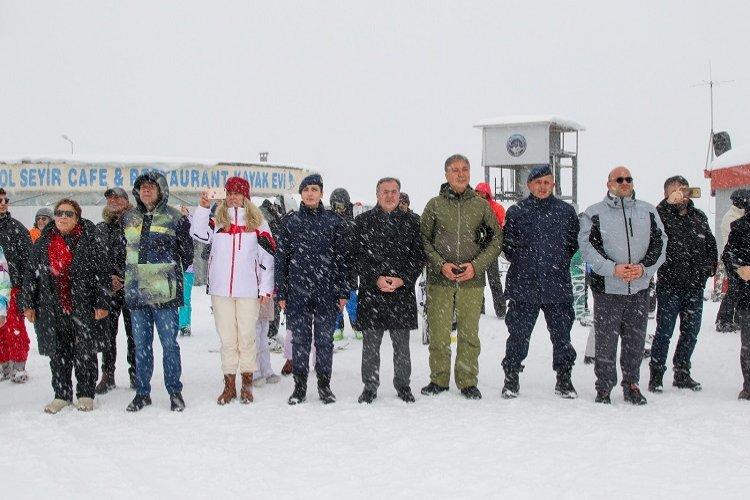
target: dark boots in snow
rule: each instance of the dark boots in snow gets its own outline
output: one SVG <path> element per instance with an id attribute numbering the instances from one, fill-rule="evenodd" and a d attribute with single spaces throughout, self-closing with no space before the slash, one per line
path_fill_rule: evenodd
<path id="1" fill-rule="evenodd" d="M 185 403 L 181 393 L 178 392 L 170 395 L 170 407 L 171 411 L 176 412 L 180 412 L 184 411 L 185 407 Z"/>
<path id="2" fill-rule="evenodd" d="M 663 393 L 663 377 L 667 367 L 651 364 L 650 367 L 650 377 L 648 387 L 648 391 L 656 393 Z"/>
<path id="3" fill-rule="evenodd" d="M 294 405 L 302 403 L 306 400 L 307 382 L 307 374 L 294 374 L 294 380 L 295 386 L 292 395 L 289 397 L 288 402 L 289 405 Z"/>
<path id="4" fill-rule="evenodd" d="M 358 399 L 358 403 L 363 404 L 361 403 L 369 404 L 373 403 L 376 398 L 377 398 L 377 394 L 375 392 L 365 389 L 361 394 Z"/>
<path id="5" fill-rule="evenodd" d="M 624 400 L 634 405 L 643 405 L 647 404 L 647 400 L 642 394 L 637 383 L 632 383 L 623 385 L 623 390 Z"/>
<path id="6" fill-rule="evenodd" d="M 429 396 L 435 396 L 450 389 L 447 387 L 440 386 L 434 382 L 430 382 L 429 384 L 421 389 L 421 394 Z"/>
<path id="7" fill-rule="evenodd" d="M 286 360 L 286 361 L 281 370 L 281 373 L 283 376 L 287 376 L 293 373 L 293 365 L 292 360 Z"/>
<path id="8" fill-rule="evenodd" d="M 136 394 L 136 395 L 129 405 L 127 406 L 126 411 L 131 412 L 137 412 L 141 410 L 147 406 L 151 405 L 151 399 L 149 395 L 140 395 Z"/>
<path id="9" fill-rule="evenodd" d="M 236 386 L 236 374 L 224 374 L 224 388 L 222 392 L 217 399 L 217 404 L 221 405 L 225 405 L 229 403 L 237 397 Z"/>
<path id="10" fill-rule="evenodd" d="M 519 372 L 511 371 L 506 371 L 504 384 L 501 395 L 503 399 L 513 399 L 517 397 L 519 393 L 520 388 L 519 377 Z"/>
<path id="11" fill-rule="evenodd" d="M 682 389 L 689 389 L 696 392 L 701 390 L 702 388 L 700 383 L 691 378 L 690 373 L 690 368 L 683 366 L 674 366 L 674 373 L 673 386 Z"/>
<path id="12" fill-rule="evenodd" d="M 114 374 L 106 373 L 102 373 L 101 379 L 97 385 L 95 389 L 95 393 L 100 395 L 105 394 L 112 390 L 116 388 Z"/>
<path id="13" fill-rule="evenodd" d="M 595 403 L 606 404 L 611 404 L 610 392 L 609 391 L 599 390 L 595 399 Z"/>
<path id="14" fill-rule="evenodd" d="M 559 396 L 565 399 L 573 399 L 577 398 L 577 393 L 572 383 L 571 376 L 571 369 L 562 369 L 557 372 L 557 378 L 555 388 L 555 393 Z"/>
<path id="15" fill-rule="evenodd" d="M 397 394 L 399 398 L 403 401 L 407 403 L 414 403 L 415 399 L 409 386 L 406 386 L 397 388 Z"/>
<path id="16" fill-rule="evenodd" d="M 330 404 L 336 402 L 336 398 L 330 387 L 330 375 L 322 375 L 318 374 L 318 392 L 320 400 L 325 404 Z"/>
<path id="17" fill-rule="evenodd" d="M 461 394 L 466 398 L 470 400 L 479 400 L 482 398 L 482 394 L 476 386 L 469 386 L 461 389 Z"/>

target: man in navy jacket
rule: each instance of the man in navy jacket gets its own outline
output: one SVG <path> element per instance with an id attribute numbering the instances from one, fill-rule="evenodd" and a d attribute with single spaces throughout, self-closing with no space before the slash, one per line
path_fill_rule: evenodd
<path id="1" fill-rule="evenodd" d="M 333 348 L 333 333 L 337 317 L 349 298 L 347 255 L 348 257 L 348 227 L 343 218 L 331 211 L 325 210 L 322 203 L 323 183 L 320 175 L 314 174 L 302 179 L 299 189 L 303 202 L 298 212 L 290 213 L 282 221 L 274 263 L 276 292 L 279 306 L 286 311 L 287 327 L 292 333 L 294 390 L 288 401 L 291 406 L 305 401 L 306 396 L 310 351 L 314 331 L 319 398 L 326 404 L 335 402 L 335 396 L 330 388 Z"/>
<path id="2" fill-rule="evenodd" d="M 522 364 L 528 353 L 530 338 L 540 310 L 544 313 L 553 346 L 553 368 L 557 373 L 556 393 L 565 398 L 576 398 L 577 394 L 571 382 L 571 370 L 576 358 L 576 353 L 570 341 L 570 332 L 575 318 L 570 270 L 570 261 L 578 246 L 577 239 L 579 224 L 576 213 L 572 206 L 554 196 L 554 178 L 548 165 L 533 168 L 526 181 L 531 194 L 527 198 L 508 209 L 505 221 L 503 251 L 510 264 L 506 282 L 506 294 L 509 300 L 506 324 L 510 333 L 506 346 L 506 354 L 502 364 L 505 374 L 505 381 L 502 393 L 503 398 L 515 398 L 519 391 L 519 373 L 524 369 Z"/>

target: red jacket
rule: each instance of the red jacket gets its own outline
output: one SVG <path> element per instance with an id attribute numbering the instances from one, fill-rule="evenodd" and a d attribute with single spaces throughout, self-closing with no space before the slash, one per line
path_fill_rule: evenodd
<path id="1" fill-rule="evenodd" d="M 475 188 L 475 192 L 488 201 L 497 219 L 500 226 L 503 227 L 505 219 L 505 211 L 504 207 L 493 199 L 491 189 L 488 183 L 483 182 L 478 184 Z"/>

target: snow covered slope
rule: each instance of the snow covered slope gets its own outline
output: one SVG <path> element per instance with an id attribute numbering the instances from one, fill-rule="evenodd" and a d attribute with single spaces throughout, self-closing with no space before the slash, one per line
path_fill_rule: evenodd
<path id="1" fill-rule="evenodd" d="M 515 498 L 746 498 L 750 476 L 750 405 L 735 400 L 741 384 L 738 334 L 716 334 L 713 327 L 717 304 L 706 303 L 703 328 L 694 357 L 693 374 L 705 386 L 702 393 L 681 392 L 667 385 L 662 396 L 646 393 L 650 404 L 637 408 L 623 403 L 620 391 L 613 392 L 613 406 L 594 405 L 593 367 L 581 364 L 588 329 L 574 326 L 573 341 L 580 358 L 572 376 L 581 398 L 571 401 L 555 397 L 550 344 L 542 318 L 537 326 L 521 381 L 521 396 L 512 402 L 499 399 L 503 376 L 500 364 L 507 336 L 505 324 L 490 316 L 481 317 L 480 387 L 485 398 L 478 402 L 464 400 L 453 385 L 450 392 L 432 399 L 419 395 L 419 389 L 428 382 L 427 348 L 421 345 L 418 331 L 412 334 L 413 387 L 418 402 L 409 406 L 396 399 L 392 384 L 392 353 L 388 338 L 384 339 L 380 391 L 373 406 L 359 405 L 361 343 L 349 338 L 350 348 L 335 354 L 332 386 L 339 402 L 323 407 L 311 381 L 309 402 L 293 408 L 285 404 L 293 386 L 290 379 L 255 389 L 255 404 L 216 406 L 221 380 L 217 336 L 202 287 L 194 287 L 193 337 L 181 339 L 186 412 L 171 414 L 158 360 L 153 382 L 153 405 L 136 415 L 123 411 L 134 394 L 127 387 L 124 334 L 120 336 L 117 379 L 120 389 L 96 399 L 96 411 L 86 414 L 69 409 L 56 416 L 42 414 L 42 408 L 52 397 L 48 359 L 38 356 L 33 338 L 28 369 L 32 379 L 25 385 L 0 384 L 0 482 L 3 498 L 264 498 L 468 498 L 509 496 Z M 280 354 L 271 355 L 277 372 L 283 362 Z M 642 383 L 646 385 L 648 367 L 642 363 Z"/>

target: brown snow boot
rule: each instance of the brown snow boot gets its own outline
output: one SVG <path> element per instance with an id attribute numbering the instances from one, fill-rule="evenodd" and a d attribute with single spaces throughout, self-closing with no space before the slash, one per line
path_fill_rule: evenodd
<path id="1" fill-rule="evenodd" d="M 281 370 L 281 374 L 285 376 L 292 374 L 293 370 L 293 365 L 292 360 L 286 360 L 286 361 Z"/>
<path id="2" fill-rule="evenodd" d="M 217 402 L 220 405 L 224 405 L 229 403 L 237 397 L 236 386 L 236 374 L 224 374 L 224 381 L 225 385 L 222 394 L 218 397 Z"/>
<path id="3" fill-rule="evenodd" d="M 246 404 L 253 402 L 254 398 L 252 393 L 253 377 L 252 373 L 247 372 L 241 374 L 242 380 L 241 390 L 240 395 L 240 399 L 241 403 Z"/>

